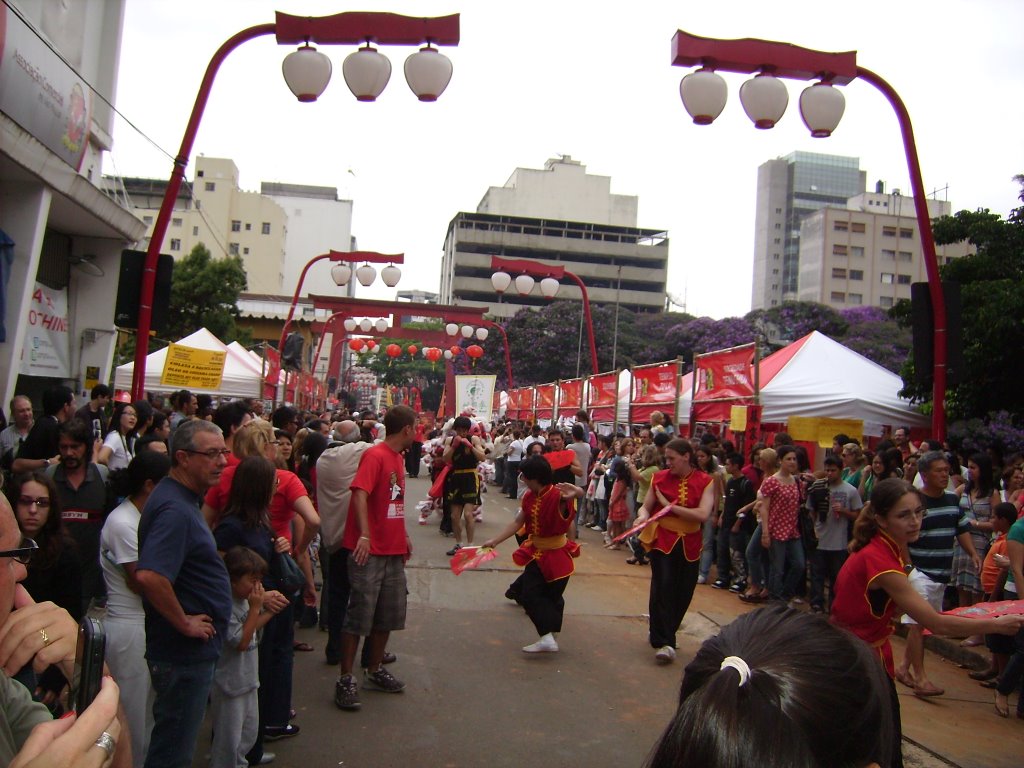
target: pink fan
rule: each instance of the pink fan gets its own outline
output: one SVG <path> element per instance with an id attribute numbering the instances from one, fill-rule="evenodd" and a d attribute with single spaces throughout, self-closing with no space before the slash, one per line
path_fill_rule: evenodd
<path id="1" fill-rule="evenodd" d="M 643 522 L 636 525 L 613 539 L 611 543 L 617 543 L 622 541 L 630 536 L 639 532 L 651 523 L 663 517 L 669 513 L 671 509 L 671 505 L 665 507 L 653 515 Z"/>
<path id="2" fill-rule="evenodd" d="M 477 568 L 484 563 L 489 561 L 497 557 L 498 553 L 496 549 L 491 547 L 464 547 L 456 552 L 450 561 L 450 568 L 455 575 L 461 574 L 464 570 Z"/>

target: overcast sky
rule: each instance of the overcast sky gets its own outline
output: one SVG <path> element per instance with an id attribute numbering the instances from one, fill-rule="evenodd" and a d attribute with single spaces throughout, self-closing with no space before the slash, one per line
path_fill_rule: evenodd
<path id="1" fill-rule="evenodd" d="M 348 10 L 384 10 L 422 17 L 461 13 L 461 44 L 444 50 L 454 63 L 453 81 L 437 104 L 419 104 L 404 82 L 402 64 L 412 48 L 384 48 L 394 67 L 391 82 L 376 104 L 358 104 L 345 86 L 340 64 L 351 48 L 323 47 L 334 61 L 334 78 L 317 104 L 298 104 L 280 76 L 280 62 L 291 49 L 277 46 L 271 36 L 246 43 L 227 59 L 218 75 L 193 152 L 236 161 L 243 189 L 258 190 L 262 180 L 332 186 L 354 203 L 353 231 L 363 249 L 407 254 L 400 288 L 438 289 L 440 259 L 448 223 L 458 211 L 473 211 L 489 186 L 502 186 L 516 167 L 542 168 L 545 160 L 563 153 L 583 162 L 590 173 L 611 176 L 612 193 L 639 196 L 639 227 L 666 229 L 670 237 L 669 289 L 696 315 L 723 317 L 750 311 L 756 168 L 769 159 L 800 150 L 859 157 L 870 188 L 880 179 L 910 195 L 909 177 L 895 115 L 879 91 L 858 81 L 845 88 L 847 113 L 832 139 L 810 139 L 796 103 L 805 84 L 789 80 L 790 108 L 775 130 L 756 131 L 743 112 L 737 95 L 744 76 L 726 74 L 730 101 L 713 126 L 693 126 L 678 97 L 678 81 L 688 70 L 670 66 L 670 39 L 677 29 L 708 37 L 774 39 L 823 50 L 858 52 L 858 64 L 886 78 L 904 98 L 913 121 L 927 190 L 939 189 L 957 210 L 984 207 L 1003 215 L 1018 204 L 1012 175 L 1024 172 L 1024 56 L 1021 52 L 1024 4 L 1018 0 L 865 0 L 839 4 L 804 0 L 604 3 L 564 0 L 455 3 L 365 0 L 355 7 L 315 0 L 128 0 L 116 105 L 138 128 L 167 152 L 176 153 L 205 67 L 219 44 L 243 28 L 273 21 L 275 9 L 313 17 Z M 171 161 L 120 119 L 106 173 L 163 178 L 170 174 Z M 384 299 L 384 289 L 370 289 L 359 295 Z"/>

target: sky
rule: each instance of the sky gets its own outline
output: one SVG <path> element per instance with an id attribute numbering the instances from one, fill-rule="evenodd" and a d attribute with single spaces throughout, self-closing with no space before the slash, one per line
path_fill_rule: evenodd
<path id="1" fill-rule="evenodd" d="M 406 253 L 400 289 L 438 290 L 441 256 L 448 223 L 460 211 L 474 211 L 489 186 L 502 186 L 517 167 L 542 168 L 545 160 L 565 154 L 587 166 L 588 173 L 611 177 L 612 193 L 639 196 L 639 227 L 668 230 L 670 241 L 668 290 L 690 313 L 718 318 L 744 314 L 750 309 L 757 169 L 764 161 L 798 150 L 859 157 L 871 190 L 877 179 L 910 195 L 909 176 L 896 118 L 882 94 L 858 80 L 845 87 L 846 114 L 831 139 L 811 139 L 798 113 L 802 82 L 788 81 L 790 108 L 774 130 L 755 130 L 743 111 L 737 93 L 746 76 L 724 73 L 730 91 L 725 111 L 711 127 L 693 125 L 679 98 L 678 83 L 689 70 L 670 65 L 670 41 L 677 28 L 705 37 L 771 39 L 827 51 L 857 51 L 857 63 L 889 81 L 902 96 L 913 122 L 926 190 L 952 202 L 954 210 L 986 208 L 1004 216 L 1019 203 L 1013 175 L 1024 172 L 1024 57 L 1019 49 L 1024 7 L 1020 0 L 862 0 L 847 4 L 784 0 L 692 3 L 641 0 L 627 4 L 572 0 L 455 3 L 365 0 L 354 8 L 317 0 L 127 0 L 116 106 L 140 131 L 118 118 L 105 173 L 167 179 L 172 162 L 162 151 L 176 153 L 209 57 L 225 40 L 248 26 L 272 22 L 276 11 L 319 17 L 347 10 L 388 11 L 420 17 L 461 13 L 461 43 L 442 50 L 455 64 L 451 84 L 436 104 L 419 103 L 403 81 L 402 64 L 412 47 L 381 47 L 394 66 L 390 84 L 375 104 L 357 103 L 343 81 L 340 63 L 353 48 L 323 45 L 335 64 L 333 80 L 316 104 L 299 104 L 280 76 L 280 62 L 292 50 L 267 37 L 243 44 L 220 68 L 194 147 L 194 154 L 234 159 L 243 189 L 258 191 L 263 180 L 337 187 L 340 197 L 353 200 L 353 232 L 361 249 Z M 379 281 L 358 296 L 391 298 Z"/>

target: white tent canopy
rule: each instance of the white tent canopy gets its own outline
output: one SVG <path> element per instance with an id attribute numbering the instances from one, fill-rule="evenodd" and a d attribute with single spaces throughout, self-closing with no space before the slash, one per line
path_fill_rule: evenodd
<path id="1" fill-rule="evenodd" d="M 224 370 L 220 388 L 215 390 L 196 388 L 189 390 L 196 394 L 209 394 L 222 397 L 259 397 L 261 393 L 261 375 L 259 363 L 253 361 L 245 349 L 233 342 L 233 346 L 226 345 L 205 328 L 201 329 L 175 343 L 183 346 L 206 350 L 226 352 Z M 147 355 L 144 389 L 151 392 L 168 392 L 179 388 L 164 385 L 160 382 L 168 350 L 164 348 Z M 130 362 L 116 368 L 114 381 L 115 389 L 131 390 L 135 362 Z"/>
<path id="2" fill-rule="evenodd" d="M 900 377 L 821 333 L 815 331 L 762 361 L 761 366 L 761 400 L 764 406 L 762 423 L 784 423 L 791 417 L 822 417 L 863 420 L 865 435 L 880 435 L 882 426 L 929 426 L 929 419 L 912 408 L 910 402 L 897 396 L 903 385 Z"/>

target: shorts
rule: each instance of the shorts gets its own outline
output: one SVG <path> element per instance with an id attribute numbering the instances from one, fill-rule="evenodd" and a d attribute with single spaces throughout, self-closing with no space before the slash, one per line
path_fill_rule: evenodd
<path id="1" fill-rule="evenodd" d="M 449 474 L 447 480 L 447 497 L 450 504 L 481 506 L 479 474 L 476 469 L 466 469 L 464 470 L 452 470 Z"/>
<path id="2" fill-rule="evenodd" d="M 909 575 L 909 582 L 911 586 L 936 612 L 941 613 L 943 609 L 943 597 L 947 585 L 933 580 L 916 568 Z M 908 615 L 904 614 L 900 623 L 907 625 L 917 625 L 918 623 Z"/>
<path id="3" fill-rule="evenodd" d="M 342 631 L 346 633 L 365 637 L 374 632 L 387 632 L 401 630 L 405 627 L 408 594 L 403 555 L 376 556 L 372 554 L 364 566 L 357 565 L 354 557 L 348 556 L 347 567 L 351 590 Z"/>

